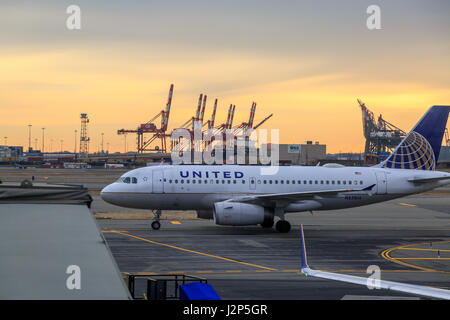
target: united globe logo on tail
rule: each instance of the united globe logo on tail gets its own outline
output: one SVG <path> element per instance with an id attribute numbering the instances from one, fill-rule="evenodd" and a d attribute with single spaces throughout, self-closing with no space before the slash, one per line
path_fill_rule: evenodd
<path id="1" fill-rule="evenodd" d="M 450 110 L 450 106 L 432 106 L 419 121 L 406 137 L 389 156 L 386 160 L 378 165 L 380 167 L 395 169 L 407 169 L 430 170 L 435 170 L 439 156 L 443 137 Z"/>
<path id="2" fill-rule="evenodd" d="M 435 170 L 435 158 L 433 150 L 430 144 L 423 136 L 416 132 L 412 131 L 391 155 L 387 159 L 383 167 L 389 168 L 406 169 Z"/>

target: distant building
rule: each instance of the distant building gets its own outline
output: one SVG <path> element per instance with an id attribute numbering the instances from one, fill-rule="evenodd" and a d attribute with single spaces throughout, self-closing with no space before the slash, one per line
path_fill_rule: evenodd
<path id="1" fill-rule="evenodd" d="M 278 144 L 279 154 L 279 161 L 280 165 L 313 165 L 317 163 L 321 159 L 325 159 L 326 155 L 326 145 L 318 142 L 307 141 L 306 144 Z M 262 144 L 261 148 L 267 147 L 268 151 L 268 155 L 270 158 L 271 153 L 274 148 L 274 144 Z"/>
<path id="2" fill-rule="evenodd" d="M 0 146 L 0 161 L 16 161 L 23 153 L 23 147 L 21 146 L 8 146 L 2 145 L 4 146 Z"/>
<path id="3" fill-rule="evenodd" d="M 442 146 L 440 152 L 439 158 L 438 161 L 438 165 L 441 167 L 445 167 L 449 168 L 450 166 L 450 146 Z"/>

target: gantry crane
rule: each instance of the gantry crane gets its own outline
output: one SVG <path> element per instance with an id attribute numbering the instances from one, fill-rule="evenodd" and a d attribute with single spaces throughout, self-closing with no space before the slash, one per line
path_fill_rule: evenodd
<path id="1" fill-rule="evenodd" d="M 140 125 L 136 130 L 131 130 L 121 129 L 117 131 L 118 134 L 137 133 L 137 149 L 138 153 L 142 153 L 148 151 L 158 151 L 163 153 L 167 152 L 166 138 L 169 136 L 166 133 L 168 126 L 168 122 L 169 118 L 174 86 L 175 85 L 171 84 L 169 91 L 168 99 L 165 110 L 161 110 L 158 114 L 146 123 Z M 160 139 L 160 146 L 157 145 L 152 148 L 150 146 L 158 139 Z M 158 129 L 155 123 L 158 118 L 162 119 L 161 120 L 160 127 Z M 146 141 L 144 135 L 152 132 L 152 136 Z"/>
<path id="2" fill-rule="evenodd" d="M 379 162 L 399 144 L 407 134 L 405 132 L 394 125 L 383 119 L 381 115 L 378 117 L 378 121 L 376 122 L 373 112 L 368 109 L 363 102 L 357 99 L 358 103 L 362 111 L 363 131 L 366 139 L 365 148 L 365 162 L 372 164 Z"/>

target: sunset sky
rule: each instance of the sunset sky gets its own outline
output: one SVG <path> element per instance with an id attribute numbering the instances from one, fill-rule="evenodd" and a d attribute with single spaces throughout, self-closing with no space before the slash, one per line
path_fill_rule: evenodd
<path id="1" fill-rule="evenodd" d="M 271 113 L 275 114 L 262 128 L 280 128 L 280 143 L 300 143 L 311 140 L 327 144 L 327 152 L 362 152 L 364 148 L 361 115 L 356 99 L 360 98 L 377 116 L 381 113 L 386 120 L 408 131 L 431 105 L 450 104 L 450 1 L 423 1 L 264 1 L 260 0 L 218 1 L 72 1 L 1 1 L 0 9 L 0 145 L 6 136 L 9 145 L 28 145 L 28 124 L 32 124 L 32 134 L 41 149 L 42 126 L 45 131 L 46 152 L 53 138 L 53 151 L 59 151 L 61 139 L 65 150 L 74 151 L 74 129 L 80 130 L 80 113 L 87 113 L 89 117 L 90 152 L 98 150 L 102 131 L 111 151 L 124 151 L 124 138 L 116 133 L 120 128 L 133 129 L 149 120 L 165 107 L 170 83 L 175 86 L 169 125 L 169 131 L 193 117 L 200 92 L 209 95 L 205 119 L 210 119 L 214 97 L 219 99 L 216 124 L 225 122 L 229 103 L 236 104 L 235 125 L 247 120 L 252 101 L 257 102 L 255 123 Z M 76 3 L 81 9 L 81 30 L 67 30 L 66 25 L 66 7 Z M 376 3 L 381 9 L 381 30 L 370 30 L 366 27 L 367 7 Z M 129 150 L 135 149 L 135 135 L 127 137 Z"/>

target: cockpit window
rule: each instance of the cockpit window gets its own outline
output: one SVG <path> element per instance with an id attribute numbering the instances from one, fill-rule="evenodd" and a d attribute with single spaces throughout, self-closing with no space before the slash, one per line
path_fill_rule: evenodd
<path id="1" fill-rule="evenodd" d="M 130 177 L 120 177 L 117 181 L 117 182 L 122 183 L 130 183 L 131 180 Z"/>
<path id="2" fill-rule="evenodd" d="M 132 182 L 133 184 L 137 184 L 137 178 L 136 177 L 132 177 Z"/>

